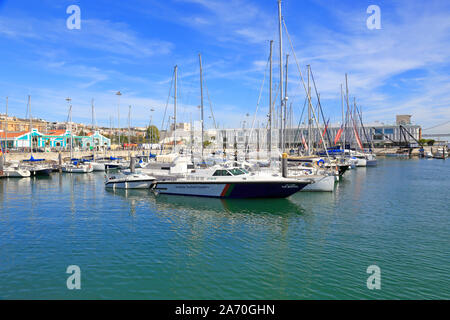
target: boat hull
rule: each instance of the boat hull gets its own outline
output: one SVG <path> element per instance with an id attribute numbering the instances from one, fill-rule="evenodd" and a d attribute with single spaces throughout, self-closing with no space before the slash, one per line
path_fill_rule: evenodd
<path id="1" fill-rule="evenodd" d="M 367 165 L 367 160 L 365 159 L 357 159 L 356 167 L 366 167 Z"/>
<path id="2" fill-rule="evenodd" d="M 93 170 L 93 171 L 100 172 L 104 172 L 106 169 L 105 164 L 101 163 L 91 162 L 91 163 Z"/>
<path id="3" fill-rule="evenodd" d="M 252 183 L 244 182 L 222 183 L 213 183 L 209 182 L 205 183 L 201 182 L 160 182 L 156 184 L 155 191 L 161 194 L 166 194 L 190 196 L 221 198 L 233 199 L 246 198 L 285 198 L 303 189 L 308 183 L 306 182 L 281 183 L 267 182 L 258 182 Z"/>
<path id="4" fill-rule="evenodd" d="M 33 169 L 29 170 L 31 176 L 50 176 L 53 170 L 50 168 L 46 169 Z"/>
<path id="5" fill-rule="evenodd" d="M 30 177 L 31 175 L 30 171 L 26 170 L 6 170 L 4 171 L 4 175 L 5 177 L 16 178 L 21 178 Z"/>
<path id="6" fill-rule="evenodd" d="M 114 189 L 150 189 L 150 188 L 154 182 L 154 179 L 150 180 L 138 181 L 127 181 L 113 182 L 109 182 L 105 183 L 105 187 L 107 188 Z"/>
<path id="7" fill-rule="evenodd" d="M 326 177 L 322 177 L 315 179 L 315 182 L 308 185 L 304 188 L 303 187 L 302 192 L 310 191 L 321 192 L 332 192 L 334 191 L 335 181 L 335 176 L 324 176 Z"/>

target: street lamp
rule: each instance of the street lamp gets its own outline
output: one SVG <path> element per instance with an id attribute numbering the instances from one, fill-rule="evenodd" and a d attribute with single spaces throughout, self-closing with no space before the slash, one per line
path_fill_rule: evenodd
<path id="1" fill-rule="evenodd" d="M 72 118 L 71 113 L 72 115 L 71 108 L 72 110 L 71 100 L 73 100 L 69 97 L 68 96 L 65 100 L 68 102 L 69 110 L 69 119 L 70 140 L 70 144 L 71 158 L 72 156 L 72 150 L 73 142 L 72 125 Z M 66 142 L 66 147 L 67 145 L 67 140 Z M 66 129 L 67 131 L 67 127 L 66 125 Z"/>

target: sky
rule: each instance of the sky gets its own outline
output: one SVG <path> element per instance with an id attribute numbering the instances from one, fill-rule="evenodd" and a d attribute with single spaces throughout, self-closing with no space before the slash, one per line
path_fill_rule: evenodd
<path id="1" fill-rule="evenodd" d="M 279 84 L 279 46 L 277 0 L 200 0 L 60 1 L 56 0 L 24 1 L 0 0 L 0 112 L 4 114 L 8 97 L 9 114 L 21 117 L 27 116 L 27 96 L 31 95 L 31 111 L 33 116 L 52 121 L 66 121 L 68 114 L 67 96 L 72 99 L 74 121 L 91 124 L 91 101 L 94 100 L 96 125 L 107 126 L 127 125 L 128 110 L 131 105 L 131 126 L 145 126 L 152 122 L 161 128 L 166 126 L 168 117 L 173 115 L 174 92 L 171 88 L 174 66 L 178 66 L 177 122 L 198 121 L 200 100 L 199 53 L 202 57 L 205 123 L 206 127 L 213 127 L 213 114 L 218 128 L 229 128 L 266 123 L 269 104 L 268 69 L 269 41 L 274 39 L 274 98 Z M 305 95 L 299 68 L 306 82 L 306 66 L 310 65 L 325 117 L 335 124 L 342 120 L 340 87 L 348 73 L 349 101 L 356 101 L 366 122 L 394 123 L 396 114 L 411 114 L 413 122 L 425 128 L 435 127 L 433 133 L 450 132 L 450 1 L 383 1 L 283 0 L 283 16 L 292 45 L 292 49 L 287 34 L 283 31 L 283 54 L 289 54 L 288 97 L 297 123 L 304 105 Z M 66 11 L 71 4 L 80 7 L 80 29 L 69 29 L 66 22 L 70 15 Z M 372 4 L 380 8 L 380 29 L 368 29 L 366 21 L 372 15 L 366 9 Z M 123 93 L 119 101 L 116 91 Z"/>

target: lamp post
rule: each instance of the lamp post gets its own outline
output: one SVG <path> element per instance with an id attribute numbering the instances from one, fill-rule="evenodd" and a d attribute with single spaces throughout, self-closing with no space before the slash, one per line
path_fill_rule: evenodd
<path id="1" fill-rule="evenodd" d="M 68 103 L 69 107 L 69 122 L 70 140 L 70 156 L 72 160 L 72 150 L 73 142 L 72 125 L 72 109 L 71 100 L 73 100 L 69 97 L 65 99 Z M 67 131 L 67 127 L 66 125 L 66 129 Z"/>

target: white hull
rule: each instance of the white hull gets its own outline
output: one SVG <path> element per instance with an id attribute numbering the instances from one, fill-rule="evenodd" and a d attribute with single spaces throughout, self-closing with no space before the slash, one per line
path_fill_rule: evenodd
<path id="1" fill-rule="evenodd" d="M 312 179 L 316 182 L 306 186 L 306 187 L 301 190 L 303 191 L 311 191 L 328 192 L 332 192 L 334 191 L 335 181 L 335 176 L 325 176 L 323 177 L 314 178 Z"/>
<path id="2" fill-rule="evenodd" d="M 88 166 L 78 166 L 80 167 L 74 166 L 63 166 L 62 168 L 62 172 L 69 173 L 88 173 L 93 172 L 93 167 L 90 165 L 86 165 Z"/>
<path id="3" fill-rule="evenodd" d="M 120 174 L 108 176 L 105 182 L 105 188 L 116 189 L 149 189 L 155 183 L 155 178 L 151 176 L 143 174 L 138 174 L 136 173 L 132 174 L 128 174 L 118 173 Z"/>
<path id="4" fill-rule="evenodd" d="M 359 159 L 361 158 L 357 159 L 356 167 L 366 167 L 367 165 L 367 160 L 365 159 Z"/>
<path id="5" fill-rule="evenodd" d="M 17 178 L 21 178 L 30 177 L 31 174 L 30 171 L 26 170 L 18 169 L 5 169 L 4 172 L 4 176 L 6 177 Z"/>
<path id="6" fill-rule="evenodd" d="M 105 164 L 103 163 L 91 162 L 90 164 L 92 165 L 93 171 L 99 171 L 104 172 L 106 168 L 105 169 Z"/>
<path id="7" fill-rule="evenodd" d="M 106 185 L 106 188 L 117 189 L 150 189 L 150 188 L 153 183 L 153 181 L 131 181 L 129 182 L 125 181 L 121 181 L 123 182 L 119 182 L 111 183 Z"/>

